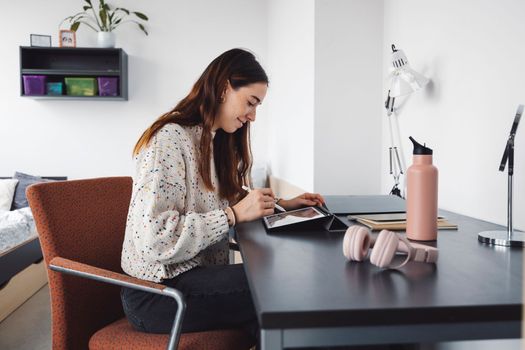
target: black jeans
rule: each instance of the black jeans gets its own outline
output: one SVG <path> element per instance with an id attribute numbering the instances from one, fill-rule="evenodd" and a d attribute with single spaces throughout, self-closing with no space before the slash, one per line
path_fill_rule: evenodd
<path id="1" fill-rule="evenodd" d="M 242 264 L 233 265 L 220 265 L 201 267 L 196 267 L 172 279 L 163 281 L 162 284 L 178 289 L 184 295 L 187 308 L 182 321 L 182 333 L 210 330 L 240 328 L 244 329 L 256 339 L 259 332 L 256 316 L 247 281 Z M 177 308 L 176 302 L 173 298 L 128 288 L 122 288 L 121 297 L 124 311 L 129 321 L 137 330 L 149 333 L 170 333 Z"/>

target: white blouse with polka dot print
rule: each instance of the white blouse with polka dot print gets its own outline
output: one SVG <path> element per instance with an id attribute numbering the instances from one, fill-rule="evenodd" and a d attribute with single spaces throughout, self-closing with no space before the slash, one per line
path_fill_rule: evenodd
<path id="1" fill-rule="evenodd" d="M 227 218 L 223 210 L 228 206 L 228 201 L 218 198 L 218 181 L 213 160 L 211 163 L 211 177 L 215 191 L 207 191 L 198 172 L 198 147 L 202 131 L 202 126 L 186 127 L 171 122 L 159 130 L 144 149 L 136 156 L 136 170 L 133 183 L 133 190 L 128 215 L 121 259 L 121 264 L 124 271 L 130 275 L 142 279 L 157 282 L 174 277 L 196 266 L 228 264 L 229 254 L 227 235 L 229 228 Z"/>

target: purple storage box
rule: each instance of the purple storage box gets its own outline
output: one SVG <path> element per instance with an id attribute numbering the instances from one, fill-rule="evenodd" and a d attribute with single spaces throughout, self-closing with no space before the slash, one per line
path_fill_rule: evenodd
<path id="1" fill-rule="evenodd" d="M 118 77 L 98 77 L 98 84 L 99 96 L 118 96 Z"/>
<path id="2" fill-rule="evenodd" d="M 42 75 L 23 75 L 24 95 L 45 95 L 45 88 L 46 76 Z"/>

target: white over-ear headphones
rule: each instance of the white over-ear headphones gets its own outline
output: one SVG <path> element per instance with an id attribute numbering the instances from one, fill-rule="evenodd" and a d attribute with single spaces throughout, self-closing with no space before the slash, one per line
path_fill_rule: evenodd
<path id="1" fill-rule="evenodd" d="M 370 230 L 362 226 L 354 225 L 347 229 L 343 242 L 343 253 L 346 258 L 351 261 L 362 261 L 367 257 L 369 248 L 373 247 L 370 257 L 371 263 L 382 268 L 400 268 L 410 261 L 433 263 L 437 262 L 438 258 L 438 250 L 439 249 L 421 244 L 409 242 L 404 236 L 401 236 L 392 231 L 382 230 L 376 239 L 370 235 Z M 391 265 L 393 259 L 397 251 L 401 251 L 407 253 L 406 259 L 399 265 Z"/>

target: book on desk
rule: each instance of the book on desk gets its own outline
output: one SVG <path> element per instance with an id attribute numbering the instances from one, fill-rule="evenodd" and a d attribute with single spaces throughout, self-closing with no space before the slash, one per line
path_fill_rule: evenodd
<path id="1" fill-rule="evenodd" d="M 368 227 L 373 230 L 406 230 L 406 213 L 379 213 L 377 214 L 358 214 L 348 215 L 348 219 L 356 221 Z M 438 216 L 437 221 L 438 229 L 457 230 L 458 228 L 457 224 L 452 223 L 442 216 Z"/>

